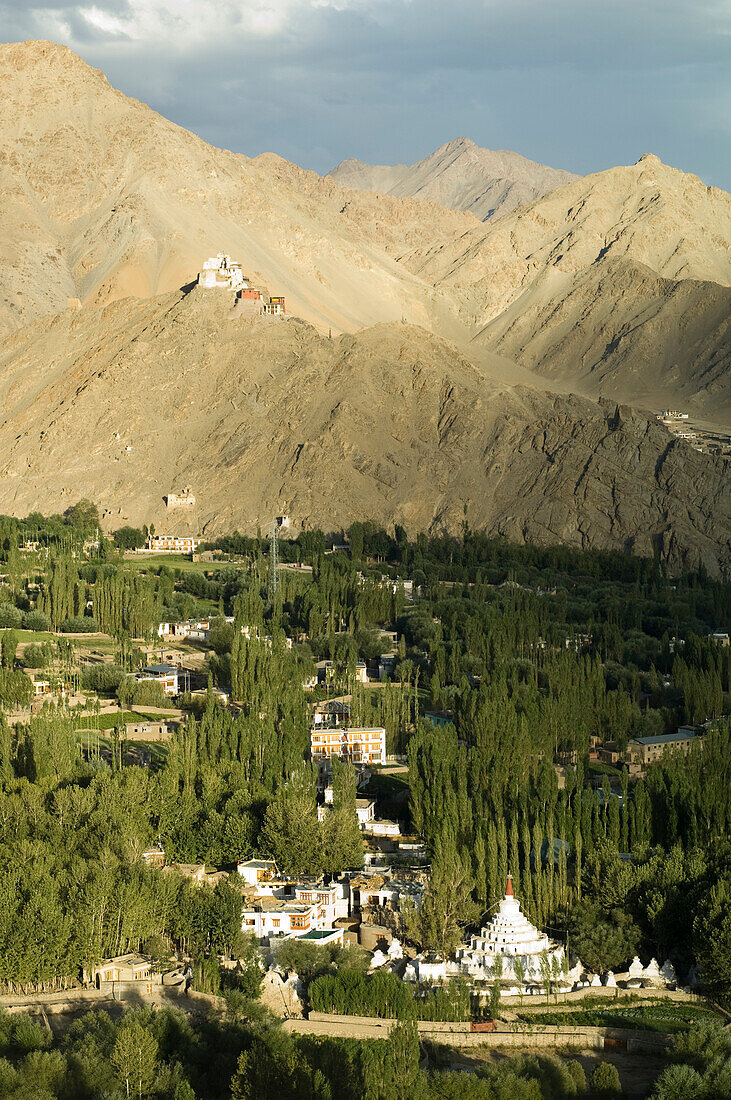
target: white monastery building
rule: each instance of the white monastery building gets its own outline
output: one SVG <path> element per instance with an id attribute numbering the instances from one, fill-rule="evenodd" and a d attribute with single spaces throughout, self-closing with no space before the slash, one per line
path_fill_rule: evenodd
<path id="1" fill-rule="evenodd" d="M 220 252 L 214 257 L 210 257 L 204 261 L 202 270 L 198 273 L 198 285 L 207 289 L 221 289 L 235 292 L 236 297 L 235 304 L 240 310 L 242 315 L 251 316 L 269 315 L 274 316 L 283 316 L 286 311 L 284 296 L 268 296 L 250 285 L 250 281 L 244 277 L 240 263 L 231 260 L 230 255 Z"/>
<path id="2" fill-rule="evenodd" d="M 230 256 L 219 251 L 215 257 L 211 257 L 204 261 L 203 268 L 198 275 L 198 285 L 210 289 L 221 289 L 236 290 L 248 287 L 248 283 L 244 279 L 240 264 L 231 260 Z"/>
<path id="3" fill-rule="evenodd" d="M 145 552 L 160 553 L 194 553 L 204 541 L 202 537 L 161 535 L 156 534 L 148 536 Z"/>

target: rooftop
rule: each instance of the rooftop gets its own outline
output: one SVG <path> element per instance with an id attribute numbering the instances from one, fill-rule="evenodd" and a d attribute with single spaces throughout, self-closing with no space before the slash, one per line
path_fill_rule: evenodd
<path id="1" fill-rule="evenodd" d="M 696 737 L 695 732 L 687 729 L 680 729 L 673 733 L 650 736 L 637 737 L 632 739 L 635 742 L 645 746 L 657 744 L 670 744 L 676 742 L 684 741 Z"/>

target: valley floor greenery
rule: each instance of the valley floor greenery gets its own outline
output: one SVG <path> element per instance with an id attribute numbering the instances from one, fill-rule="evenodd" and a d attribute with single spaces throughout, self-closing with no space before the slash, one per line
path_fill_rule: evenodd
<path id="1" fill-rule="evenodd" d="M 174 871 L 158 872 L 141 861 L 144 849 L 160 842 L 169 861 L 228 868 L 253 855 L 274 857 L 289 874 L 333 874 L 363 865 L 363 843 L 355 818 L 355 777 L 351 768 L 336 768 L 334 811 L 318 821 L 313 769 L 307 760 L 311 697 L 303 686 L 320 658 L 333 660 L 333 681 L 319 695 L 350 695 L 352 722 L 385 726 L 389 752 L 407 758 L 408 775 L 375 781 L 379 802 L 427 845 L 432 874 L 422 910 L 399 915 L 405 932 L 423 949 L 449 952 L 501 897 L 509 870 L 520 902 L 534 923 L 552 929 L 593 971 L 619 970 L 634 956 L 672 961 L 683 981 L 694 972 L 718 1002 L 727 1005 L 731 986 L 731 650 L 708 638 L 731 620 L 731 585 L 699 571 L 672 578 L 656 561 L 555 547 L 516 546 L 464 529 L 461 538 L 417 536 L 354 522 L 349 531 L 350 553 L 332 552 L 324 533 L 312 530 L 280 543 L 281 560 L 308 564 L 312 571 L 283 570 L 273 592 L 266 540 L 233 535 L 218 546 L 238 560 L 225 563 L 126 562 L 112 543 L 96 540 L 95 509 L 83 502 L 64 517 L 0 518 L 0 705 L 6 713 L 27 705 L 33 690 L 26 669 L 77 679 L 102 698 L 128 699 L 127 678 L 143 661 L 139 646 L 155 639 L 158 623 L 214 613 L 205 667 L 210 683 L 226 690 L 236 707 L 224 709 L 211 693 L 148 767 L 136 766 L 118 725 L 108 730 L 107 751 L 80 730 L 80 717 L 50 707 L 24 724 L 0 720 L 0 986 L 49 988 L 77 978 L 90 962 L 132 950 L 191 955 L 202 976 L 211 959 L 242 952 L 241 895 L 233 881 L 199 889 Z M 350 1096 L 328 1046 L 255 1034 L 242 1074 L 235 1067 L 244 1040 L 234 1029 L 237 1052 L 226 1080 L 239 1097 L 271 1062 L 272 1095 Z M 597 768 L 589 753 L 598 739 L 624 748 L 632 737 L 671 731 L 689 722 L 703 733 L 687 756 L 670 750 L 641 779 Z M 358 985 L 360 999 L 385 1016 L 385 999 L 361 973 L 352 979 L 335 966 L 311 978 L 310 995 L 332 1005 L 347 1003 L 346 980 Z M 515 1092 L 490 1079 L 471 1080 L 476 1096 L 537 1096 L 545 1084 L 527 1062 L 505 1073 Z M 80 620 L 105 632 L 113 662 L 80 665 L 80 642 L 59 633 Z M 718 1044 L 709 1030 L 706 1045 L 673 1070 L 693 1074 L 696 1089 L 718 1088 Z M 357 683 L 356 662 L 392 652 L 391 681 L 376 688 Z M 428 1096 L 452 1096 L 446 1081 L 419 1076 L 413 1078 Z M 364 1096 L 420 1095 L 365 1087 L 364 1069 L 350 1069 Z M 17 1050 L 9 1059 L 8 1081 L 22 1069 Z M 379 1054 L 369 1072 L 386 1074 L 386 1055 Z M 20 629 L 38 630 L 37 641 L 20 642 Z M 35 1052 L 44 1063 L 67 1049 Z M 109 1031 L 108 1074 L 116 1073 Z M 413 581 L 415 598 L 408 600 L 402 581 Z M 137 540 L 126 531 L 118 546 Z"/>

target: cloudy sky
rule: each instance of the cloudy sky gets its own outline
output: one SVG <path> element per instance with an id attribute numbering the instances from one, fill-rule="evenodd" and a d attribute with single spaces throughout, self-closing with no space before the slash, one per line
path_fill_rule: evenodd
<path id="1" fill-rule="evenodd" d="M 582 173 L 634 161 L 645 152 L 655 152 L 667 163 L 696 173 L 709 183 L 731 189 L 731 0 L 102 0 L 80 4 L 49 0 L 0 0 L 0 35 L 5 41 L 44 37 L 73 47 L 86 61 L 104 69 L 113 84 L 215 144 L 252 155 L 269 149 L 322 173 L 349 155 L 377 163 L 412 162 L 462 133 L 486 147 L 514 149 L 536 160 Z"/>

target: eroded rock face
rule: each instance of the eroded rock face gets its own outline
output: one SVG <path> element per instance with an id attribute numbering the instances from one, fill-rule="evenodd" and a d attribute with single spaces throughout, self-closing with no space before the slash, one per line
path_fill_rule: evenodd
<path id="1" fill-rule="evenodd" d="M 239 320 L 226 293 L 196 290 L 69 312 L 16 333 L 0 345 L 0 401 L 7 417 L 0 428 L 0 508 L 8 513 L 58 509 L 83 493 L 108 510 L 107 527 L 154 522 L 159 530 L 173 521 L 161 498 L 174 487 L 191 484 L 197 503 L 176 521 L 195 531 L 252 531 L 276 514 L 289 513 L 294 523 L 336 528 L 359 517 L 404 524 L 408 529 L 459 532 L 467 504 L 470 526 L 512 538 L 657 554 L 673 568 L 704 562 L 714 573 L 728 560 L 731 522 L 729 463 L 699 453 L 632 408 L 496 384 L 450 343 L 407 324 L 380 325 L 337 339 L 324 338 L 302 320 Z"/>

